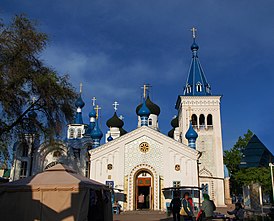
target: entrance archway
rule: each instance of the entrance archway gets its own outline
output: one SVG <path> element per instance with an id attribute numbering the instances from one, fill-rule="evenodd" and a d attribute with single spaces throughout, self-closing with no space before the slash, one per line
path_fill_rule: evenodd
<path id="1" fill-rule="evenodd" d="M 142 209 L 153 209 L 154 207 L 154 202 L 153 204 L 154 196 L 154 178 L 152 172 L 147 169 L 140 169 L 135 173 L 134 178 L 134 208 L 135 210 Z"/>
<path id="2" fill-rule="evenodd" d="M 130 210 L 136 210 L 137 207 L 136 202 L 136 196 L 137 198 L 136 191 L 136 179 L 141 172 L 145 171 L 150 174 L 151 178 L 151 198 L 150 208 L 153 210 L 158 210 L 159 208 L 159 202 L 158 204 L 159 198 L 159 193 L 158 180 L 159 178 L 157 173 L 155 169 L 151 166 L 147 164 L 140 164 L 136 166 L 131 170 L 131 171 L 128 178 L 128 198 L 127 209 Z"/>

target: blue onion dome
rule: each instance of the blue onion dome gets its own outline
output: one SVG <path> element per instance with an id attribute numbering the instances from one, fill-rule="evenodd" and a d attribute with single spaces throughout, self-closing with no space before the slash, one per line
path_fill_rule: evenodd
<path id="1" fill-rule="evenodd" d="M 175 129 L 174 128 L 172 129 L 168 132 L 168 136 L 171 138 L 175 137 L 174 136 L 174 133 Z"/>
<path id="2" fill-rule="evenodd" d="M 144 117 L 147 116 L 148 117 L 151 113 L 147 106 L 145 101 L 144 101 L 141 107 L 138 112 L 138 114 L 140 117 Z"/>
<path id="3" fill-rule="evenodd" d="M 124 135 L 128 132 L 122 128 L 119 128 L 120 134 L 120 136 Z"/>
<path id="4" fill-rule="evenodd" d="M 124 126 L 124 122 L 118 117 L 116 112 L 115 111 L 113 117 L 109 119 L 106 123 L 106 124 L 109 128 L 113 127 L 122 128 Z"/>
<path id="5" fill-rule="evenodd" d="M 189 128 L 186 134 L 185 133 L 185 138 L 189 140 L 190 139 L 197 139 L 198 135 L 196 131 L 193 129 L 191 121 L 189 127 Z"/>
<path id="6" fill-rule="evenodd" d="M 28 114 L 28 117 L 33 119 L 37 117 L 37 113 L 33 110 L 30 110 Z"/>
<path id="7" fill-rule="evenodd" d="M 113 138 L 110 134 L 109 137 L 107 139 L 108 143 L 109 142 L 113 140 Z"/>
<path id="8" fill-rule="evenodd" d="M 177 116 L 173 118 L 171 122 L 171 126 L 174 128 L 179 127 L 179 125 L 178 116 Z"/>
<path id="9" fill-rule="evenodd" d="M 151 113 L 151 114 L 155 114 L 155 115 L 159 116 L 160 112 L 160 107 L 151 101 L 149 95 L 146 100 L 146 106 L 147 106 Z M 142 104 L 139 104 L 136 109 L 136 113 L 138 116 L 138 113 L 142 106 Z"/>
<path id="10" fill-rule="evenodd" d="M 91 118 L 93 118 L 91 117 L 96 118 L 96 111 L 93 109 L 92 109 L 89 114 L 89 117 Z"/>
<path id="11" fill-rule="evenodd" d="M 91 134 L 90 132 L 91 138 L 96 139 L 101 139 L 103 136 L 103 134 L 98 125 L 98 121 L 97 120 L 94 128 L 91 132 Z"/>
<path id="12" fill-rule="evenodd" d="M 199 48 L 199 47 L 196 43 L 195 40 L 191 46 L 191 50 L 194 51 L 195 50 L 196 52 Z"/>
<path id="13" fill-rule="evenodd" d="M 75 106 L 78 108 L 82 108 L 86 105 L 85 104 L 81 96 L 81 94 L 77 100 L 76 99 Z"/>

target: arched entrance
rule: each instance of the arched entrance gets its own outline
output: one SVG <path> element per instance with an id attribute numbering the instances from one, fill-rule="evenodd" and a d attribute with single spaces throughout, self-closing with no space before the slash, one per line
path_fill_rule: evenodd
<path id="1" fill-rule="evenodd" d="M 144 209 L 154 209 L 154 201 L 153 203 L 154 197 L 154 178 L 152 172 L 147 169 L 140 169 L 135 173 L 134 178 L 134 208 L 135 210 Z"/>

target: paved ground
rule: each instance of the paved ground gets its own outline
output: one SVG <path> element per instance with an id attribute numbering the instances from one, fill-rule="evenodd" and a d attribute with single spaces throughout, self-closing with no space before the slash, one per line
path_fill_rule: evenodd
<path id="1" fill-rule="evenodd" d="M 172 216 L 168 217 L 167 217 L 166 213 L 159 211 L 133 211 L 131 212 L 126 212 L 119 215 L 114 215 L 113 221 L 173 221 Z M 234 209 L 234 205 L 229 206 L 220 208 L 217 208 L 217 212 L 219 212 L 227 215 L 227 210 L 232 210 Z"/>

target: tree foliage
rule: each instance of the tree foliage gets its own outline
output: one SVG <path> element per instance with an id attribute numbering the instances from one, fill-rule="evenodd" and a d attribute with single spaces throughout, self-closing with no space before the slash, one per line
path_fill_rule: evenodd
<path id="1" fill-rule="evenodd" d="M 252 131 L 248 129 L 247 133 L 242 137 L 240 136 L 234 146 L 229 150 L 225 150 L 224 153 L 224 163 L 227 167 L 229 171 L 232 175 L 234 175 L 239 171 L 239 167 L 242 156 L 242 152 L 247 145 L 249 141 L 253 135 L 253 133 Z"/>
<path id="2" fill-rule="evenodd" d="M 24 120 L 31 109 L 35 110 L 38 115 L 37 119 L 33 124 L 48 137 L 52 137 L 61 130 L 61 126 L 65 123 L 66 120 L 71 120 L 73 113 L 73 105 L 76 95 L 67 75 L 60 76 L 51 68 L 46 66 L 39 56 L 46 46 L 48 41 L 48 36 L 37 29 L 37 23 L 29 19 L 24 15 L 20 15 L 14 17 L 10 24 L 6 24 L 0 21 L 0 113 L 0 138 L 3 147 L 6 147 L 7 142 L 10 138 L 18 135 L 23 126 Z M 35 102 L 30 102 L 34 96 L 36 98 Z"/>
<path id="3" fill-rule="evenodd" d="M 264 191 L 269 192 L 271 192 L 271 172 L 269 166 L 268 168 L 262 167 L 258 167 L 260 168 L 248 168 L 239 170 L 235 175 L 236 180 L 241 183 L 245 185 L 249 185 L 253 183 L 258 183 L 263 187 Z"/>

